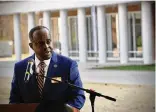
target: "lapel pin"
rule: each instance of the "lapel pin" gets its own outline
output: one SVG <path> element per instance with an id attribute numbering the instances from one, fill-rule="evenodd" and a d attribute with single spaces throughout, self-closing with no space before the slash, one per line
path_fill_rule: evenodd
<path id="1" fill-rule="evenodd" d="M 55 63 L 54 68 L 57 68 L 57 64 L 56 65 Z"/>

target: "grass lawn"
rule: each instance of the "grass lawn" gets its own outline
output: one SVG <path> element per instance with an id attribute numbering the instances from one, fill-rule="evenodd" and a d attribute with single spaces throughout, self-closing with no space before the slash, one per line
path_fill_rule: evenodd
<path id="1" fill-rule="evenodd" d="M 102 67 L 96 67 L 92 69 L 101 69 L 114 70 L 132 70 L 145 71 L 155 71 L 155 64 L 151 64 L 153 65 L 130 65 L 120 66 L 116 66 Z"/>

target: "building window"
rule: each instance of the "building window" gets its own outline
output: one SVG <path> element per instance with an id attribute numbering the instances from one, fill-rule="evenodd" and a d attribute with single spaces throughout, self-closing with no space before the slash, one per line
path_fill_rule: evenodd
<path id="1" fill-rule="evenodd" d="M 98 46 L 98 41 L 97 43 L 98 38 L 93 36 L 93 28 L 92 19 L 90 15 L 88 16 L 86 16 L 86 20 L 87 32 L 87 56 L 91 58 L 93 57 L 97 57 L 97 55 L 98 53 L 97 54 L 98 48 L 97 50 Z"/>
<path id="2" fill-rule="evenodd" d="M 136 12 L 128 12 L 128 48 L 129 58 L 142 58 L 142 45 L 141 28 L 141 15 L 140 11 Z M 120 53 L 120 46 L 119 39 L 120 39 L 118 31 L 119 31 L 118 25 L 119 26 L 117 13 L 113 13 L 115 14 L 106 14 L 107 19 L 106 17 L 107 35 L 107 54 L 108 60 L 114 58 L 115 58 L 119 59 Z"/>
<path id="3" fill-rule="evenodd" d="M 79 47 L 78 32 L 78 27 L 77 16 L 71 16 L 69 17 L 68 18 L 69 34 L 69 56 L 76 57 L 80 56 L 79 55 Z M 86 22 L 87 38 L 86 36 L 87 40 L 87 56 L 93 58 L 91 57 L 95 57 L 97 56 L 95 50 L 94 52 L 95 46 L 96 48 L 98 44 L 95 44 L 93 40 L 93 33 L 91 16 L 89 15 L 90 16 L 86 16 Z"/>
<path id="4" fill-rule="evenodd" d="M 71 16 L 69 17 L 68 18 L 69 35 L 69 56 L 76 57 L 80 56 L 79 55 L 79 48 L 78 33 L 78 29 L 77 25 L 78 27 L 77 23 L 78 25 L 77 21 L 77 17 L 75 16 Z"/>
<path id="5" fill-rule="evenodd" d="M 51 19 L 52 23 L 51 21 L 52 25 L 52 29 L 51 34 L 52 38 L 51 36 L 52 40 L 54 49 L 58 49 L 61 50 L 61 45 L 59 35 L 60 37 L 59 32 L 59 23 L 58 25 L 59 18 L 56 17 Z"/>
<path id="6" fill-rule="evenodd" d="M 107 48 L 107 54 L 108 60 L 111 58 L 119 58 L 119 40 L 118 29 L 119 31 L 118 26 L 118 17 L 116 13 L 114 14 L 106 14 L 106 32 L 107 46 L 106 44 Z"/>
<path id="7" fill-rule="evenodd" d="M 132 58 L 141 58 L 143 57 L 142 52 L 142 44 L 141 29 L 141 13 L 139 12 L 130 12 L 128 15 L 128 22 L 129 38 L 129 47 L 128 45 L 129 49 L 129 57 Z"/>

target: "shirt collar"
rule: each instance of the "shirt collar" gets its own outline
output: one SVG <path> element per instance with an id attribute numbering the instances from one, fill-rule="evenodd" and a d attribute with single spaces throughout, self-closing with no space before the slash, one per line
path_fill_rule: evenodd
<path id="1" fill-rule="evenodd" d="M 40 62 L 40 61 L 37 57 L 35 54 L 35 64 L 37 68 L 38 66 Z M 50 60 L 51 58 L 47 60 L 44 60 L 44 61 L 47 67 L 48 65 L 49 67 Z"/>

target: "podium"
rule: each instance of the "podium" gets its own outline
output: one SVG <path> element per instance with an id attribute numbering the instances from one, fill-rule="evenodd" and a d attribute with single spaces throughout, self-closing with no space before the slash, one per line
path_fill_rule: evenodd
<path id="1" fill-rule="evenodd" d="M 32 103 L 28 104 L 0 104 L 0 112 L 35 112 L 36 107 L 40 104 L 34 103 L 30 104 Z"/>
<path id="2" fill-rule="evenodd" d="M 36 107 L 37 109 L 40 104 L 38 103 L 30 103 L 26 104 L 22 103 L 24 104 L 0 104 L 0 112 L 39 112 L 37 111 L 36 111 Z M 73 112 L 73 111 L 69 106 L 65 105 L 66 111 L 67 112 Z M 50 112 L 53 112 L 53 110 L 52 108 Z M 55 108 L 54 111 L 56 112 Z"/>

